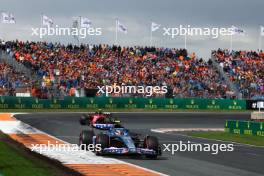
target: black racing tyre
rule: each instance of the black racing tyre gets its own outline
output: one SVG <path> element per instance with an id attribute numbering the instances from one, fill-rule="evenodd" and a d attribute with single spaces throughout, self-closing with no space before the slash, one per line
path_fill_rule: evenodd
<path id="1" fill-rule="evenodd" d="M 104 150 L 102 149 L 106 148 L 110 146 L 110 140 L 108 135 L 104 134 L 98 134 L 96 137 L 96 144 L 100 144 L 101 146 L 101 150 Z M 96 154 L 97 155 L 101 155 L 102 153 L 102 151 L 97 151 Z"/>
<path id="2" fill-rule="evenodd" d="M 89 120 L 87 115 L 84 114 L 80 117 L 79 121 L 81 125 L 88 125 L 89 124 Z"/>
<path id="3" fill-rule="evenodd" d="M 155 151 L 156 151 L 156 155 L 146 155 L 147 158 L 156 159 L 158 155 L 159 149 L 159 142 L 157 138 L 158 137 L 152 136 L 146 136 L 146 138 L 144 140 L 144 148 L 151 149 Z"/>
<path id="4" fill-rule="evenodd" d="M 81 148 L 81 149 L 85 149 L 85 145 L 86 147 L 90 144 L 93 144 L 93 140 L 94 132 L 90 130 L 84 130 L 80 133 L 79 140 L 79 144 Z"/>

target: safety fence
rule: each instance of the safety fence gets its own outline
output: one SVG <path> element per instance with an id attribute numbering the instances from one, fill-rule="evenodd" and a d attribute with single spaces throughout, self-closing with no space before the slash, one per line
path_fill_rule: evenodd
<path id="1" fill-rule="evenodd" d="M 262 136 L 264 137 L 264 122 L 245 121 L 234 120 L 227 120 L 225 124 L 225 131 L 230 133 L 237 134 L 251 135 Z"/>
<path id="2" fill-rule="evenodd" d="M 139 108 L 142 109 L 190 109 L 213 110 L 246 110 L 246 101 L 242 100 L 206 99 L 199 99 L 193 98 L 193 99 L 161 98 L 142 98 L 108 97 L 81 98 L 71 97 L 66 97 L 63 99 L 50 99 L 52 100 L 34 98 L 30 97 L 6 97 L 2 96 L 0 99 L 0 109 L 74 109 L 99 108 L 114 109 L 118 108 L 135 109 Z"/>

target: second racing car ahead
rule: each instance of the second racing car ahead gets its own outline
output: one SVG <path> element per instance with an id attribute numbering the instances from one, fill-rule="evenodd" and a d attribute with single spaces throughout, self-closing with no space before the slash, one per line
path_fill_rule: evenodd
<path id="1" fill-rule="evenodd" d="M 109 119 L 111 119 L 112 115 L 110 113 L 102 112 L 102 110 L 100 109 L 94 113 L 83 114 L 80 119 L 80 124 L 83 125 L 87 125 L 89 126 L 96 123 L 100 123 L 100 121 L 104 122 L 108 120 Z"/>
<path id="2" fill-rule="evenodd" d="M 80 134 L 79 141 L 80 145 L 88 145 L 93 144 L 95 145 L 100 144 L 101 150 L 96 152 L 97 155 L 112 154 L 135 154 L 144 155 L 148 158 L 156 159 L 161 153 L 161 149 L 157 137 L 153 136 L 145 135 L 145 136 L 138 134 L 134 133 L 130 133 L 128 129 L 124 128 L 120 123 L 120 121 L 113 119 L 111 113 L 104 113 L 100 111 L 98 112 L 82 116 L 80 120 L 80 124 L 89 126 L 87 130 L 83 130 Z"/>

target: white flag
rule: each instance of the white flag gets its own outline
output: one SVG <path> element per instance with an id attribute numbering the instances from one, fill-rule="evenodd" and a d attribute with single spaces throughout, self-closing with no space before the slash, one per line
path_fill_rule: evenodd
<path id="1" fill-rule="evenodd" d="M 80 27 L 83 28 L 89 28 L 90 27 L 92 23 L 91 24 L 91 20 L 87 19 L 89 18 L 81 17 L 80 22 Z"/>
<path id="2" fill-rule="evenodd" d="M 78 28 L 78 24 L 79 26 L 78 21 L 77 19 L 76 19 L 74 19 L 72 24 L 72 28 Z"/>
<path id="3" fill-rule="evenodd" d="M 263 36 L 264 36 L 264 26 L 260 26 L 260 35 Z"/>
<path id="4" fill-rule="evenodd" d="M 1 14 L 2 18 L 1 22 L 3 23 L 10 24 L 15 24 L 15 19 L 12 13 L 10 13 L 2 12 Z"/>
<path id="5" fill-rule="evenodd" d="M 151 31 L 153 32 L 159 29 L 161 25 L 154 22 L 152 22 L 151 25 Z"/>
<path id="6" fill-rule="evenodd" d="M 45 15 L 42 15 L 42 25 L 44 26 L 51 27 L 53 24 L 53 20 L 49 17 Z"/>
<path id="7" fill-rule="evenodd" d="M 232 26 L 232 35 L 244 35 L 245 33 L 245 31 L 244 30 L 234 26 Z"/>
<path id="8" fill-rule="evenodd" d="M 118 31 L 120 31 L 126 34 L 127 34 L 127 29 L 122 23 L 121 24 L 119 20 L 117 20 L 117 25 Z"/>
<path id="9" fill-rule="evenodd" d="M 73 22 L 71 32 L 73 36 L 74 39 L 78 39 L 78 31 L 77 33 L 78 26 L 79 24 L 78 19 L 74 19 Z"/>

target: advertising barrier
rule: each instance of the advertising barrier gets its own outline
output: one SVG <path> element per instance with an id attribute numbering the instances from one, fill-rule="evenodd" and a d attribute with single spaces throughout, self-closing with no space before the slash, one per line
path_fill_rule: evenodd
<path id="1" fill-rule="evenodd" d="M 264 137 L 264 122 L 245 121 L 234 120 L 227 120 L 225 124 L 225 131 L 230 133 L 237 134 L 251 135 L 262 136 Z"/>
<path id="2" fill-rule="evenodd" d="M 114 109 L 118 108 L 135 109 L 139 108 L 142 109 L 169 109 L 173 110 L 178 109 L 190 109 L 213 110 L 246 110 L 246 101 L 242 100 L 206 99 L 198 99 L 194 98 L 192 99 L 164 98 L 138 98 L 116 97 L 96 97 L 90 98 L 86 97 L 84 98 L 70 97 L 66 97 L 63 99 L 56 99 L 56 98 L 48 100 L 46 99 L 41 99 L 30 97 L 8 97 L 2 96 L 0 99 L 0 109 L 86 109 L 99 108 Z"/>
<path id="3" fill-rule="evenodd" d="M 247 100 L 246 103 L 246 108 L 249 110 L 255 110 L 264 109 L 264 100 Z"/>

